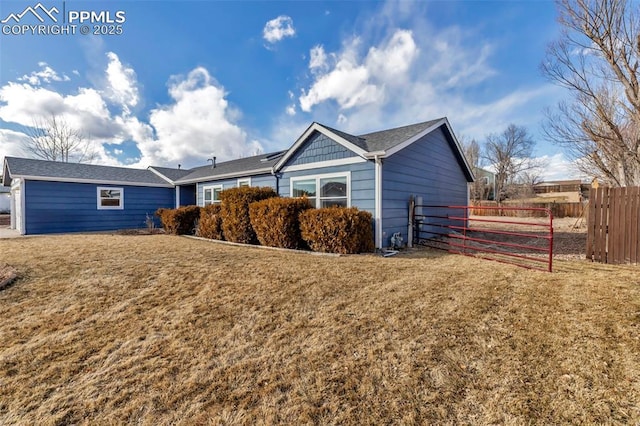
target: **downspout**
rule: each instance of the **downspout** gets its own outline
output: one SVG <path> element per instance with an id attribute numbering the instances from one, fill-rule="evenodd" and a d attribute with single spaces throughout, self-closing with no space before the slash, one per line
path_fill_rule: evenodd
<path id="1" fill-rule="evenodd" d="M 385 151 L 366 152 L 365 158 L 374 160 L 374 216 L 375 238 L 375 245 L 377 249 L 382 249 L 383 247 L 382 207 L 382 169 L 383 159 L 386 155 Z"/>
<path id="2" fill-rule="evenodd" d="M 376 153 L 374 156 L 375 177 L 374 182 L 375 180 L 375 207 L 374 211 L 375 227 L 375 244 L 377 249 L 382 249 L 383 245 L 382 224 L 382 159 L 380 154 Z"/>
<path id="3" fill-rule="evenodd" d="M 180 187 L 178 184 L 175 188 L 175 198 L 176 196 L 175 205 L 176 209 L 180 207 Z"/>
<path id="4" fill-rule="evenodd" d="M 271 173 L 275 178 L 275 189 L 278 196 L 280 195 L 279 186 L 279 173 L 275 172 L 274 168 L 271 169 Z"/>

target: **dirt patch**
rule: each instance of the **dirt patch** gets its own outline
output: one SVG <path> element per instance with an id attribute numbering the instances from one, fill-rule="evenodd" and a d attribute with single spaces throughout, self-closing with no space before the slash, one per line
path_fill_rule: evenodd
<path id="1" fill-rule="evenodd" d="M 116 235 L 127 235 L 131 236 L 142 235 L 157 235 L 166 233 L 162 228 L 140 228 L 138 229 L 125 229 L 116 231 Z"/>
<path id="2" fill-rule="evenodd" d="M 17 277 L 17 273 L 16 269 L 8 265 L 4 264 L 0 264 L 0 291 L 12 284 Z"/>

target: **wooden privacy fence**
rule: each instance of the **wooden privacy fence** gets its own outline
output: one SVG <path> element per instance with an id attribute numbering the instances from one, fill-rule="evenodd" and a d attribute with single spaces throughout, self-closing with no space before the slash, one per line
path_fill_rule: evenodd
<path id="1" fill-rule="evenodd" d="M 586 255 L 587 259 L 604 263 L 616 264 L 629 263 L 637 264 L 640 260 L 640 213 L 640 187 L 631 187 L 615 188 L 602 187 L 590 189 Z"/>
<path id="2" fill-rule="evenodd" d="M 497 209 L 498 203 L 494 201 L 481 201 L 483 202 L 474 203 L 474 207 L 491 207 L 491 209 L 483 208 L 471 209 L 470 214 L 476 216 L 484 216 L 489 215 L 511 217 L 546 217 L 545 209 L 550 211 L 555 218 L 572 217 L 581 217 L 587 205 L 579 202 L 573 203 L 529 203 L 517 201 L 509 201 L 503 202 L 501 207 L 505 207 L 505 209 Z"/>

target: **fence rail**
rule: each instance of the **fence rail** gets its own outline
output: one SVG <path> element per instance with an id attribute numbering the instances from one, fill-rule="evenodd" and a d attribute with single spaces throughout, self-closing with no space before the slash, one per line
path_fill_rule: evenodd
<path id="1" fill-rule="evenodd" d="M 533 208 L 519 208 L 511 207 L 414 205 L 413 210 L 413 240 L 419 244 L 453 253 L 476 257 L 511 264 L 525 268 L 551 272 L 553 260 L 553 213 L 547 209 Z M 471 218 L 469 214 L 472 210 L 489 210 L 494 212 L 490 216 L 497 216 L 496 209 L 511 213 L 516 217 L 516 213 L 526 211 L 530 213 L 545 213 L 547 220 L 533 221 L 521 221 L 511 219 L 476 217 Z"/>
<path id="2" fill-rule="evenodd" d="M 602 187 L 591 189 L 589 206 L 586 257 L 594 261 L 613 264 L 622 264 L 626 263 L 639 264 L 640 257 L 640 187 L 631 187 L 615 188 Z"/>

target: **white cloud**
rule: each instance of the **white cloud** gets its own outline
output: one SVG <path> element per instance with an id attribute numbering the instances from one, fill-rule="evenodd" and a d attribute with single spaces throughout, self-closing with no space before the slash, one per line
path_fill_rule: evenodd
<path id="1" fill-rule="evenodd" d="M 98 154 L 97 163 L 112 165 L 123 164 L 105 150 L 103 144 L 135 143 L 141 156 L 132 162 L 127 160 L 127 165 L 142 167 L 150 165 L 175 165 L 179 163 L 186 167 L 201 165 L 213 154 L 221 161 L 233 159 L 261 152 L 263 146 L 257 141 L 248 139 L 246 132 L 235 123 L 241 115 L 240 110 L 229 105 L 224 88 L 203 68 L 196 68 L 186 75 L 171 77 L 168 89 L 171 101 L 150 111 L 148 123 L 133 115 L 132 110 L 140 101 L 137 78 L 134 69 L 123 65 L 116 53 L 109 52 L 103 78 L 99 87 L 79 87 L 73 93 L 65 94 L 27 82 L 10 82 L 0 87 L 0 118 L 6 122 L 31 127 L 36 119 L 55 114 L 80 131 L 93 143 Z M 0 155 L 25 155 L 18 149 L 26 134 L 0 128 L 3 142 L 0 146 Z M 110 151 L 119 155 L 128 153 L 124 149 L 114 148 Z"/>
<path id="2" fill-rule="evenodd" d="M 39 85 L 43 83 L 50 83 L 53 81 L 59 82 L 64 81 L 70 81 L 70 78 L 64 74 L 60 75 L 54 70 L 45 62 L 39 62 L 38 65 L 40 68 L 40 70 L 31 72 L 30 74 L 26 74 L 16 80 L 26 82 L 34 86 Z"/>
<path id="3" fill-rule="evenodd" d="M 327 65 L 328 67 L 327 61 L 328 59 L 326 54 L 322 45 L 315 45 L 310 51 L 309 69 L 313 72 L 326 71 Z"/>
<path id="4" fill-rule="evenodd" d="M 553 155 L 547 155 L 536 158 L 536 160 L 545 164 L 545 166 L 541 171 L 541 176 L 544 181 L 548 181 L 572 179 L 585 179 L 589 178 L 580 172 L 575 162 L 568 160 L 561 152 Z"/>
<path id="5" fill-rule="evenodd" d="M 24 156 L 23 147 L 26 143 L 28 139 L 24 133 L 18 132 L 8 129 L 4 129 L 0 128 L 0 139 L 3 143 L 0 143 L 0 170 L 5 156 Z"/>
<path id="6" fill-rule="evenodd" d="M 295 104 L 294 104 L 287 106 L 287 107 L 285 111 L 287 115 L 292 116 L 296 115 L 296 108 Z"/>
<path id="7" fill-rule="evenodd" d="M 193 70 L 185 77 L 173 77 L 169 87 L 169 92 L 174 102 L 151 110 L 150 123 L 155 130 L 155 139 L 138 142 L 138 147 L 142 153 L 141 163 L 154 164 L 173 164 L 179 162 L 190 165 L 203 165 L 211 155 L 215 155 L 219 161 L 237 158 L 262 150 L 260 144 L 255 141 L 248 141 L 246 132 L 230 120 L 234 110 L 229 108 L 224 89 L 215 82 L 206 69 L 200 67 Z"/>
<path id="8" fill-rule="evenodd" d="M 418 54 L 418 50 L 410 30 L 397 30 L 383 43 L 379 46 L 372 46 L 364 58 L 359 58 L 358 52 L 361 40 L 356 38 L 346 43 L 342 52 L 334 55 L 336 63 L 331 70 L 327 63 L 327 57 L 322 47 L 316 46 L 310 52 L 311 59 L 309 67 L 312 71 L 326 68 L 327 72 L 317 72 L 315 81 L 309 89 L 299 98 L 301 110 L 309 113 L 315 105 L 331 100 L 337 102 L 339 109 L 348 109 L 374 103 L 379 103 L 384 101 L 387 86 L 394 86 L 403 80 Z"/>
<path id="9" fill-rule="evenodd" d="M 117 104 L 122 106 L 125 113 L 130 113 L 130 108 L 135 107 L 138 103 L 139 97 L 136 74 L 132 68 L 124 66 L 117 55 L 112 52 L 108 52 L 107 57 L 109 61 L 106 71 L 106 76 L 108 84 L 105 90 L 106 97 Z"/>
<path id="10" fill-rule="evenodd" d="M 293 37 L 296 33 L 293 25 L 293 21 L 291 17 L 285 15 L 281 15 L 267 22 L 263 30 L 263 38 L 268 42 L 272 44 L 277 42 L 286 37 Z"/>
<path id="11" fill-rule="evenodd" d="M 323 45 L 316 45 L 309 51 L 308 82 L 302 84 L 298 100 L 301 111 L 312 114 L 311 120 L 337 125 L 344 131 L 358 134 L 447 116 L 457 132 L 481 141 L 489 133 L 499 131 L 512 122 L 526 126 L 535 134 L 541 120 L 543 107 L 562 96 L 562 90 L 544 82 L 509 86 L 501 83 L 501 70 L 496 67 L 500 43 L 486 38 L 473 27 L 435 25 L 428 20 L 427 5 L 421 3 L 386 1 L 373 16 L 368 16 L 359 31 L 343 40 L 342 47 L 335 51 L 328 51 Z"/>
<path id="12" fill-rule="evenodd" d="M 390 84 L 396 83 L 408 70 L 413 63 L 418 54 L 418 50 L 411 31 L 405 30 L 397 30 L 386 44 L 380 47 L 371 46 L 365 61 L 365 65 L 378 80 Z"/>

